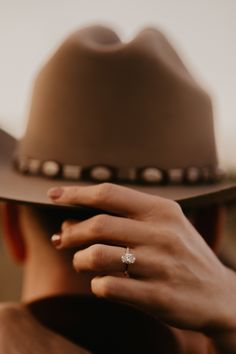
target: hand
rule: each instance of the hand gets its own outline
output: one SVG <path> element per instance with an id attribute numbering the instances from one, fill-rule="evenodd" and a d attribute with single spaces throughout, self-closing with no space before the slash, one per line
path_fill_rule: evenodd
<path id="1" fill-rule="evenodd" d="M 44 327 L 29 313 L 27 309 L 20 305 L 11 303 L 4 303 L 0 305 L 0 352 L 6 354 L 13 354 L 17 353 L 24 354 L 32 353 L 43 354 L 89 354 L 89 352 L 75 345 L 64 338 L 49 330 Z"/>
<path id="2" fill-rule="evenodd" d="M 58 249 L 78 247 L 73 260 L 74 268 L 79 272 L 94 272 L 95 276 L 91 283 L 92 291 L 96 296 L 127 302 L 158 316 L 162 320 L 171 325 L 181 328 L 203 331 L 236 328 L 236 306 L 235 301 L 236 281 L 233 273 L 223 266 L 205 242 L 184 215 L 179 205 L 173 201 L 135 191 L 131 189 L 107 183 L 94 186 L 57 188 L 49 191 L 49 195 L 57 203 L 76 204 L 98 208 L 104 210 L 104 214 L 95 216 L 82 222 L 66 221 L 62 226 L 62 233 L 57 239 Z M 121 259 L 127 245 L 136 258 L 136 262 L 128 267 L 130 279 L 121 275 L 124 268 Z M 118 216 L 106 215 L 105 212 L 113 213 Z"/>

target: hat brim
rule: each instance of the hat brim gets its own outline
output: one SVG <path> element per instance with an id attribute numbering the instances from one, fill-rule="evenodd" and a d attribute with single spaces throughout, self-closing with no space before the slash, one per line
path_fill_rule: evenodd
<path id="1" fill-rule="evenodd" d="M 75 207 L 68 205 L 57 206 L 47 196 L 47 190 L 52 187 L 58 186 L 68 186 L 74 184 L 72 181 L 58 180 L 20 174 L 13 168 L 12 159 L 17 141 L 11 136 L 5 132 L 0 131 L 0 200 L 4 201 L 42 206 L 53 208 L 67 208 L 75 209 Z M 224 204 L 236 199 L 236 184 L 229 180 L 225 180 L 214 184 L 202 185 L 193 185 L 185 186 L 181 185 L 169 186 L 161 186 L 125 185 L 139 191 L 171 199 L 177 201 L 183 208 L 191 208 L 215 204 Z M 94 209 L 81 206 L 77 206 L 83 214 L 97 213 Z M 76 184 L 83 186 L 90 185 L 93 183 L 77 181 Z"/>

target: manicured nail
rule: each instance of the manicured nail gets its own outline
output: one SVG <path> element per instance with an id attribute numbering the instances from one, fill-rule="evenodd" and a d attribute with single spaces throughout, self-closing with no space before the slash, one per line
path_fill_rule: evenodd
<path id="1" fill-rule="evenodd" d="M 63 189 L 59 187 L 55 187 L 50 189 L 49 189 L 47 194 L 48 194 L 49 197 L 53 199 L 57 199 L 62 196 L 63 192 Z"/>
<path id="2" fill-rule="evenodd" d="M 61 243 L 61 235 L 55 234 L 51 237 L 51 241 L 52 243 L 55 247 L 59 247 Z"/>

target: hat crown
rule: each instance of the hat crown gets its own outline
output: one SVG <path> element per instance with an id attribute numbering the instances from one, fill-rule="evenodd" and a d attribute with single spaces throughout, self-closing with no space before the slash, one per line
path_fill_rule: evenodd
<path id="1" fill-rule="evenodd" d="M 217 162 L 211 102 L 208 95 L 198 85 L 185 67 L 181 60 L 164 35 L 154 29 L 146 29 L 141 32 L 130 43 L 122 43 L 114 32 L 105 27 L 95 26 L 74 33 L 66 39 L 41 70 L 35 82 L 31 107 L 26 134 L 18 145 L 17 154 L 24 157 L 30 157 L 44 161 L 49 160 L 58 161 L 63 164 L 89 166 L 98 164 L 125 167 L 157 166 L 161 169 L 214 166 Z"/>

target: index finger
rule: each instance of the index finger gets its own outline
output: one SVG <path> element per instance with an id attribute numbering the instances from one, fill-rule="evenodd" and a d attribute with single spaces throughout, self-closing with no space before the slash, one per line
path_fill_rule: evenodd
<path id="1" fill-rule="evenodd" d="M 48 191 L 48 195 L 55 203 L 59 203 L 75 205 L 81 205 L 100 209 L 119 215 L 136 218 L 143 217 L 149 213 L 161 198 L 137 191 L 130 188 L 110 183 L 103 183 L 98 185 L 86 186 L 75 186 L 59 188 L 53 188 Z"/>

